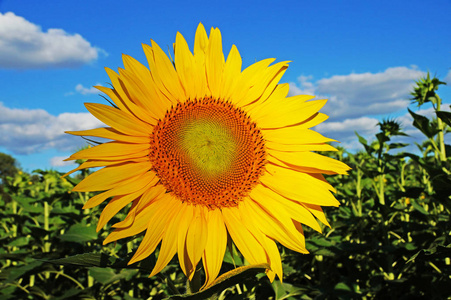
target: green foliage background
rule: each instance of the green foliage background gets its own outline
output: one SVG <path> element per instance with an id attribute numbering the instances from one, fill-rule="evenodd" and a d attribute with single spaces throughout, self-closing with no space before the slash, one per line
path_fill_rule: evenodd
<path id="1" fill-rule="evenodd" d="M 190 288 L 175 258 L 158 276 L 147 278 L 156 260 L 154 255 L 139 263 L 127 267 L 127 262 L 143 236 L 102 246 L 102 242 L 110 230 L 109 226 L 97 233 L 95 228 L 103 206 L 84 211 L 81 206 L 93 195 L 89 193 L 70 193 L 71 188 L 89 174 L 86 170 L 74 177 L 62 178 L 59 172 L 37 170 L 30 174 L 19 171 L 9 160 L 1 177 L 0 202 L 0 299 L 162 299 L 168 297 L 175 299 L 204 299 L 208 297 L 227 299 L 450 299 L 451 291 L 451 199 L 450 146 L 445 144 L 444 137 L 451 125 L 451 113 L 441 110 L 442 101 L 436 92 L 442 82 L 428 76 L 416 82 L 412 100 L 420 106 L 430 102 L 437 116 L 430 119 L 408 110 L 414 119 L 413 125 L 425 135 L 425 142 L 417 145 L 419 155 L 403 151 L 407 144 L 394 142 L 393 138 L 404 134 L 396 120 L 384 120 L 379 123 L 380 131 L 371 144 L 357 134 L 365 150 L 354 154 L 341 150 L 327 155 L 338 158 L 352 167 L 349 176 L 329 176 L 328 179 L 337 190 L 337 197 L 342 205 L 338 208 L 325 208 L 332 228 L 325 227 L 322 235 L 306 228 L 308 255 L 302 255 L 280 247 L 284 269 L 284 281 L 269 282 L 259 268 L 242 269 L 206 291 L 189 294 Z M 226 255 L 222 273 L 247 264 L 232 245 Z M 123 211 L 110 224 L 125 218 Z"/>

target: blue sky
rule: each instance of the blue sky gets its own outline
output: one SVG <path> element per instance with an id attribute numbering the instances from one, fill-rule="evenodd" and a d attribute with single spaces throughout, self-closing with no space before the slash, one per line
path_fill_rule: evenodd
<path id="1" fill-rule="evenodd" d="M 228 52 L 232 44 L 236 45 L 243 59 L 243 67 L 268 57 L 292 61 L 281 82 L 289 82 L 291 95 L 303 93 L 330 98 L 323 111 L 330 115 L 330 119 L 316 129 L 325 135 L 341 141 L 342 145 L 350 149 L 359 148 L 353 130 L 370 137 L 377 131 L 376 123 L 384 117 L 397 117 L 414 141 L 417 134 L 410 125 L 411 121 L 406 114 L 413 82 L 428 71 L 451 84 L 451 17 L 451 1 L 395 1 L 232 1 L 66 1 L 0 0 L 0 151 L 14 156 L 27 172 L 37 168 L 67 170 L 71 166 L 62 166 L 61 157 L 66 157 L 86 143 L 80 138 L 66 135 L 62 131 L 92 128 L 102 126 L 85 110 L 83 102 L 104 102 L 91 87 L 98 84 L 105 85 L 109 82 L 103 67 L 122 68 L 121 54 L 126 53 L 145 63 L 141 43 L 149 43 L 152 37 L 163 49 L 171 48 L 177 31 L 181 32 L 192 47 L 196 27 L 201 21 L 206 28 L 219 27 L 223 36 L 224 51 Z M 440 89 L 440 94 L 446 103 L 450 104 L 451 88 L 447 86 Z M 426 106 L 420 112 L 430 116 L 431 112 Z"/>

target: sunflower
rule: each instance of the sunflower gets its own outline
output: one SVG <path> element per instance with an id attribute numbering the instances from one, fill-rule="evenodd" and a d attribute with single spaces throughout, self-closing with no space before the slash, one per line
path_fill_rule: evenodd
<path id="1" fill-rule="evenodd" d="M 234 44 L 225 60 L 223 52 L 221 34 L 218 28 L 212 28 L 209 37 L 201 23 L 196 30 L 193 54 L 181 34 L 177 32 L 173 62 L 154 41 L 143 47 L 149 67 L 145 66 L 130 56 L 123 55 L 124 68 L 116 72 L 106 68 L 113 88 L 99 86 L 95 87 L 112 99 L 112 106 L 88 102 L 85 107 L 97 118 L 110 127 L 68 132 L 74 135 L 105 138 L 111 141 L 74 153 L 68 160 L 87 160 L 68 174 L 86 168 L 103 167 L 82 180 L 73 190 L 78 192 L 101 191 L 84 204 L 85 210 L 94 207 L 109 199 L 100 216 L 97 228 L 99 231 L 119 211 L 129 205 L 128 213 L 124 220 L 112 225 L 114 229 L 105 240 L 104 244 L 146 232 L 129 265 L 150 256 L 159 245 L 159 255 L 150 277 L 161 271 L 176 254 L 184 274 L 191 280 L 198 264 L 202 260 L 206 278 L 204 287 L 210 285 L 219 274 L 228 241 L 232 241 L 250 264 L 269 263 L 267 275 L 271 281 L 277 276 L 282 279 L 282 264 L 276 241 L 288 248 L 301 253 L 307 253 L 302 223 L 321 233 L 320 222 L 329 226 L 321 207 L 340 205 L 331 192 L 333 188 L 321 174 L 346 174 L 348 168 L 345 164 L 311 151 L 335 151 L 327 142 L 331 140 L 309 129 L 327 119 L 327 115 L 318 112 L 326 102 L 307 95 L 287 97 L 289 85 L 278 83 L 288 66 L 288 62 L 273 63 L 275 59 L 266 59 L 253 64 L 242 71 L 242 60 Z"/>

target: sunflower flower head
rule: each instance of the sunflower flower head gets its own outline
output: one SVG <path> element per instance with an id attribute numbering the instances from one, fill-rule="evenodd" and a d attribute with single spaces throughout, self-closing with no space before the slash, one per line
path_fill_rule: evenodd
<path id="1" fill-rule="evenodd" d="M 125 219 L 113 225 L 114 229 L 105 240 L 104 244 L 145 232 L 144 238 L 129 263 L 134 263 L 148 257 L 159 246 L 159 256 L 150 277 L 161 271 L 177 253 L 182 271 L 191 280 L 201 259 L 205 272 L 205 286 L 210 285 L 219 274 L 228 240 L 232 241 L 250 264 L 267 263 L 270 267 L 266 273 L 272 282 L 276 274 L 282 279 L 282 263 L 276 241 L 288 248 L 301 253 L 307 253 L 302 224 L 321 232 L 318 220 L 329 227 L 321 206 L 339 206 L 338 202 L 332 194 L 333 189 L 321 174 L 345 174 L 349 168 L 343 163 L 318 154 L 312 151 L 334 151 L 329 139 L 310 129 L 328 118 L 319 111 L 327 100 L 313 100 L 313 96 L 301 95 L 287 98 L 289 84 L 278 84 L 288 66 L 288 62 L 273 63 L 276 59 L 266 59 L 255 63 L 243 70 L 240 54 L 234 44 L 225 60 L 220 30 L 212 28 L 209 37 L 201 23 L 196 32 L 193 53 L 181 34 L 177 32 L 173 62 L 153 40 L 150 45 L 143 45 L 148 67 L 127 55 L 123 56 L 124 67 L 117 72 L 107 69 L 113 88 L 96 86 L 114 102 L 114 106 L 92 103 L 86 103 L 87 110 L 109 127 L 70 132 L 70 134 L 105 138 L 111 141 L 75 153 L 68 160 L 86 160 L 79 167 L 68 173 L 87 168 L 103 167 L 81 181 L 73 191 L 101 191 L 90 199 L 83 208 L 92 208 L 109 199 L 100 216 L 97 230 L 101 229 L 114 215 L 127 206 L 129 210 Z"/>

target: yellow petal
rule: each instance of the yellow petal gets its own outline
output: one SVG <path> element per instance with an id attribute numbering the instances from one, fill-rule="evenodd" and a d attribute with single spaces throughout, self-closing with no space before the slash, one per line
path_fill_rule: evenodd
<path id="1" fill-rule="evenodd" d="M 239 80 L 241 73 L 242 60 L 240 55 L 235 45 L 233 45 L 230 51 L 224 66 L 224 70 L 222 75 L 223 77 L 221 81 L 221 98 L 227 101 L 231 98 Z"/>
<path id="2" fill-rule="evenodd" d="M 161 94 L 161 98 L 166 100 L 173 105 L 177 104 L 179 100 L 169 91 L 167 89 L 164 84 L 159 72 L 156 64 L 155 57 L 155 53 L 154 49 L 150 46 L 146 44 L 142 44 L 143 49 L 147 59 L 153 80 L 155 82 L 157 93 Z"/>
<path id="3" fill-rule="evenodd" d="M 86 191 L 102 191 L 114 188 L 116 186 L 123 181 L 132 178 L 137 178 L 141 175 L 147 172 L 151 168 L 151 164 L 147 162 L 142 163 L 129 163 L 118 165 L 108 166 L 91 174 L 80 182 L 78 185 L 73 188 L 73 191 L 77 191 L 81 192 Z"/>
<path id="4" fill-rule="evenodd" d="M 321 233 L 322 229 L 310 211 L 300 204 L 292 201 L 281 196 L 275 192 L 263 186 L 259 185 L 252 190 L 250 197 L 256 202 L 273 214 L 277 211 L 281 214 L 277 220 L 283 220 L 284 229 L 291 230 L 288 232 L 294 235 L 290 238 L 296 237 L 295 229 L 292 225 L 291 219 L 295 220 L 307 225 L 313 229 Z M 296 251 L 306 253 L 305 245 L 303 239 L 298 236 L 297 242 L 305 249 L 295 250 Z M 285 241 L 285 243 L 289 243 L 289 241 Z M 290 248 L 294 246 L 292 243 Z"/>
<path id="5" fill-rule="evenodd" d="M 235 207 L 227 207 L 222 209 L 223 218 L 226 225 L 228 231 L 233 241 L 239 250 L 248 261 L 252 264 L 266 263 L 267 261 L 266 253 L 260 242 L 254 235 L 259 233 L 250 232 L 245 225 L 243 220 L 242 220 L 239 212 L 239 208 Z"/>
<path id="6" fill-rule="evenodd" d="M 289 209 L 289 205 L 286 204 L 280 205 L 282 201 L 281 196 L 260 185 L 260 187 L 256 187 L 251 193 L 249 197 L 253 200 L 245 203 L 246 208 L 250 211 L 248 215 L 253 215 L 255 219 L 258 223 L 257 227 L 261 229 L 264 234 L 278 241 L 288 248 L 301 253 L 308 253 L 305 247 L 305 240 L 304 236 L 299 234 L 293 224 L 292 219 L 300 219 L 305 215 L 307 215 L 307 220 L 312 219 L 316 222 L 312 216 L 308 216 L 304 211 L 296 209 L 293 211 Z M 279 198 L 279 201 L 273 201 L 272 198 Z M 287 199 L 283 199 L 283 201 L 290 201 Z M 298 216 L 298 211 L 302 212 Z M 301 204 L 295 204 L 299 206 Z"/>
<path id="7" fill-rule="evenodd" d="M 207 208 L 200 206 L 194 206 L 194 217 L 192 220 L 186 235 L 186 252 L 190 262 L 191 269 L 187 271 L 188 278 L 191 280 L 198 262 L 199 262 L 201 258 L 205 248 L 208 236 L 207 221 L 206 223 L 205 215 Z"/>
<path id="8" fill-rule="evenodd" d="M 72 155 L 66 160 L 87 159 L 110 160 L 108 159 L 114 158 L 114 160 L 120 160 L 128 158 L 137 158 L 149 155 L 149 143 L 141 144 L 120 142 L 112 141 L 95 146 L 90 148 L 84 149 Z"/>
<path id="9" fill-rule="evenodd" d="M 94 103 L 86 103 L 85 106 L 97 119 L 123 133 L 136 136 L 148 136 L 153 130 L 153 126 L 143 122 L 136 118 L 130 115 L 125 113 L 118 109 L 106 105 Z"/>
<path id="10" fill-rule="evenodd" d="M 169 194 L 163 196 L 156 199 L 149 205 L 135 215 L 133 221 L 132 226 L 122 228 L 118 228 L 111 232 L 104 241 L 103 244 L 104 245 L 110 242 L 120 239 L 136 235 L 144 231 L 148 227 L 149 223 L 149 219 L 153 216 L 158 216 L 157 212 L 166 211 L 168 206 L 167 202 Z"/>
<path id="11" fill-rule="evenodd" d="M 130 98 L 138 107 L 134 109 L 136 115 L 141 119 L 146 121 L 147 123 L 154 124 L 155 120 L 161 119 L 164 115 L 166 111 L 170 106 L 164 104 L 170 104 L 160 100 L 164 97 L 160 97 L 151 83 L 143 82 L 133 73 L 129 70 L 119 69 L 121 79 L 127 87 Z"/>
<path id="12" fill-rule="evenodd" d="M 178 32 L 176 36 L 176 40 L 174 52 L 174 61 L 177 73 L 184 89 L 187 98 L 192 99 L 196 98 L 197 93 L 196 90 L 196 77 L 197 75 L 195 71 L 194 60 L 193 54 L 191 52 L 186 41 L 182 35 Z"/>
<path id="13" fill-rule="evenodd" d="M 267 151 L 270 152 L 274 151 L 291 152 L 297 152 L 320 151 L 337 151 L 337 149 L 331 145 L 322 143 L 316 144 L 315 143 L 309 144 L 295 145 L 297 144 L 285 144 L 275 143 L 271 141 L 265 141 L 265 145 L 267 149 L 272 151 Z"/>
<path id="14" fill-rule="evenodd" d="M 128 95 L 124 90 L 118 75 L 115 71 L 109 68 L 105 68 L 105 72 L 106 71 L 110 79 L 113 86 L 113 89 L 107 87 L 99 86 L 95 86 L 95 88 L 101 91 L 110 97 L 110 98 L 114 103 L 121 111 L 133 114 L 129 109 L 127 105 L 128 99 L 129 99 Z"/>
<path id="15" fill-rule="evenodd" d="M 97 226 L 96 231 L 98 231 L 113 217 L 122 209 L 131 202 L 135 200 L 142 195 L 147 186 L 145 186 L 140 189 L 134 192 L 128 193 L 130 194 L 116 196 L 106 205 L 101 214 Z"/>
<path id="16" fill-rule="evenodd" d="M 150 84 L 154 84 L 153 79 L 151 75 L 150 70 L 138 61 L 129 55 L 123 54 L 122 57 L 124 63 L 125 69 L 136 75 L 141 81 L 146 83 L 150 85 Z"/>
<path id="17" fill-rule="evenodd" d="M 221 268 L 226 248 L 227 240 L 227 233 L 221 211 L 218 209 L 214 209 L 216 210 L 209 211 L 208 216 L 208 225 L 207 225 L 209 233 L 207 239 L 204 252 L 202 258 L 206 279 L 203 288 L 209 286 L 216 278 Z"/>
<path id="18" fill-rule="evenodd" d="M 277 99 L 273 98 L 258 105 L 254 105 L 252 110 L 248 111 L 250 116 L 261 128 L 274 128 L 292 125 L 303 122 L 311 117 L 321 109 L 328 100 L 323 100 L 305 101 L 313 98 L 313 96 L 303 95 L 293 97 Z"/>
<path id="19" fill-rule="evenodd" d="M 176 100 L 180 102 L 185 101 L 186 96 L 182 88 L 176 71 L 172 63 L 164 52 L 157 43 L 151 40 L 154 57 L 155 61 L 156 69 L 152 69 L 152 72 L 156 72 L 160 78 L 168 93 L 170 93 Z"/>
<path id="20" fill-rule="evenodd" d="M 181 207 L 180 211 L 176 217 L 176 219 L 180 219 L 179 229 L 177 235 L 177 250 L 179 262 L 182 270 L 186 276 L 189 276 L 189 271 L 193 269 L 193 267 L 187 253 L 186 248 L 187 232 L 192 220 L 195 215 L 194 207 L 191 205 L 186 205 L 186 204 Z"/>
<path id="21" fill-rule="evenodd" d="M 178 238 L 177 236 L 178 230 L 178 226 L 181 221 L 180 219 L 172 218 L 168 225 L 163 237 L 161 245 L 160 250 L 156 264 L 149 277 L 151 277 L 158 273 L 168 264 L 175 254 L 177 250 L 177 242 Z M 179 211 L 180 207 L 185 204 L 181 203 L 179 199 L 173 199 L 177 204 L 174 208 L 174 212 Z"/>
<path id="22" fill-rule="evenodd" d="M 136 158 L 138 159 L 134 159 L 130 160 L 128 159 L 124 161 L 122 160 L 113 160 L 115 161 L 107 160 L 88 160 L 82 164 L 78 167 L 70 171 L 62 176 L 63 177 L 67 176 L 77 171 L 88 168 L 93 168 L 106 166 L 117 165 L 127 162 L 141 162 L 148 161 L 148 158 Z"/>
<path id="23" fill-rule="evenodd" d="M 119 222 L 112 225 L 113 228 L 125 228 L 130 226 L 133 224 L 135 217 L 137 213 L 141 213 L 141 211 L 149 206 L 154 202 L 165 194 L 166 190 L 162 185 L 158 184 L 154 186 L 147 189 L 140 198 L 139 201 L 134 201 L 132 206 L 129 212 L 124 220 Z"/>
<path id="24" fill-rule="evenodd" d="M 274 272 L 282 279 L 282 266 L 281 261 L 280 254 L 276 245 L 273 240 L 269 238 L 262 232 L 260 228 L 255 221 L 255 219 L 250 217 L 249 212 L 245 207 L 244 203 L 252 201 L 249 199 L 244 199 L 238 210 L 244 225 L 249 231 L 257 240 L 264 250 L 266 254 L 265 261 L 261 261 L 260 263 L 264 262 L 268 262 L 272 269 L 266 272 L 271 282 L 274 280 Z"/>
<path id="25" fill-rule="evenodd" d="M 155 125 L 157 119 L 155 115 L 148 111 L 144 110 L 133 103 L 130 99 L 126 99 L 129 101 L 125 101 L 121 98 L 116 90 L 101 86 L 95 86 L 95 88 L 99 89 L 109 97 L 117 106 L 121 111 L 131 115 L 135 117 L 148 124 Z M 121 85 L 125 85 L 123 78 L 120 80 L 118 76 L 118 81 Z M 131 97 L 129 93 L 127 92 L 127 97 Z M 121 105 L 117 105 L 117 103 L 121 103 Z M 115 76 L 118 75 L 114 72 Z"/>
<path id="26" fill-rule="evenodd" d="M 148 218 L 148 224 L 146 233 L 140 245 L 132 258 L 128 263 L 129 264 L 139 261 L 145 258 L 151 254 L 155 249 L 162 239 L 164 235 L 165 230 L 171 222 L 180 207 L 181 203 L 175 199 L 169 196 L 168 195 L 164 201 L 160 201 L 154 204 L 154 209 L 152 212 L 148 212 L 147 216 Z M 161 249 L 160 254 L 161 256 Z"/>
<path id="27" fill-rule="evenodd" d="M 105 127 L 103 128 L 99 128 L 87 130 L 77 131 L 65 131 L 65 133 L 80 136 L 91 136 L 109 139 L 123 142 L 136 143 L 149 143 L 149 137 L 141 136 L 137 136 L 127 135 L 123 134 L 116 130 L 110 127 Z"/>
<path id="28" fill-rule="evenodd" d="M 287 166 L 293 169 L 300 170 L 300 171 L 307 170 L 308 173 L 337 174 L 347 174 L 347 172 L 350 168 L 345 164 L 335 159 L 311 152 L 291 152 L 271 151 L 268 156 L 268 160 L 282 166 Z M 275 158 L 276 160 L 272 159 Z"/>
<path id="29" fill-rule="evenodd" d="M 290 145 L 316 144 L 324 143 L 329 142 L 334 140 L 325 137 L 319 133 L 315 131 L 308 129 L 303 128 L 299 126 L 292 126 L 278 129 L 268 130 L 264 130 L 262 131 L 264 139 L 274 143 Z"/>
<path id="30" fill-rule="evenodd" d="M 260 104 L 260 101 L 256 102 L 255 101 L 262 97 L 263 93 L 266 97 L 266 98 L 260 100 L 263 101 L 273 92 L 278 82 L 288 67 L 287 62 L 279 62 L 267 68 L 261 75 L 255 83 L 249 90 L 245 97 L 247 103 L 256 103 L 256 107 L 260 108 L 264 104 Z M 259 119 L 254 119 L 257 121 Z"/>
<path id="31" fill-rule="evenodd" d="M 95 87 L 107 94 L 115 103 L 120 110 L 126 113 L 130 113 L 130 114 L 143 121 L 150 124 L 155 124 L 155 116 L 151 114 L 151 112 L 144 110 L 136 104 L 137 99 L 132 97 L 129 88 L 131 88 L 124 83 L 124 78 L 122 78 L 115 72 L 109 68 L 105 68 L 115 90 L 109 90 L 108 88 L 100 87 Z"/>
<path id="32" fill-rule="evenodd" d="M 202 23 L 199 23 L 198 27 L 196 31 L 194 46 L 194 55 L 205 54 L 208 43 L 208 37 L 205 29 Z"/>
<path id="33" fill-rule="evenodd" d="M 271 57 L 270 59 L 266 59 L 255 63 L 248 67 L 243 71 L 236 89 L 233 94 L 230 100 L 235 104 L 242 107 L 256 99 L 248 99 L 246 96 L 252 86 L 256 85 L 261 78 L 261 73 L 265 71 L 269 64 L 271 64 L 275 59 Z"/>
<path id="34" fill-rule="evenodd" d="M 335 198 L 328 190 L 324 188 L 324 183 L 321 181 L 307 174 L 276 166 L 270 164 L 265 165 L 266 173 L 259 179 L 263 184 L 272 190 L 285 197 L 304 203 L 326 206 L 338 206 L 339 202 Z"/>
<path id="35" fill-rule="evenodd" d="M 206 70 L 207 76 L 208 86 L 213 96 L 219 98 L 221 95 L 220 86 L 221 88 L 221 82 L 224 65 L 224 57 L 222 49 L 222 38 L 219 29 L 212 28 L 210 34 L 209 42 L 208 47 L 206 53 Z"/>
<path id="36" fill-rule="evenodd" d="M 305 203 L 301 204 L 308 209 L 315 217 L 319 219 L 322 223 L 330 228 L 331 227 L 325 216 L 325 215 L 321 207 L 322 206 L 310 204 Z"/>
<path id="37" fill-rule="evenodd" d="M 163 115 L 170 106 L 173 103 L 166 97 L 162 94 L 154 80 L 154 78 L 151 73 L 149 69 L 133 58 L 124 54 L 123 59 L 125 67 L 129 72 L 128 74 L 139 74 L 138 78 L 140 83 L 140 88 L 146 90 L 145 94 L 150 98 L 140 100 L 140 103 L 144 109 L 148 111 L 152 111 L 152 115 L 154 115 L 158 117 Z"/>
<path id="38" fill-rule="evenodd" d="M 274 272 L 278 276 L 280 281 L 282 281 L 283 277 L 283 271 L 280 253 L 276 244 L 273 240 L 264 235 L 263 234 L 263 239 L 265 244 L 265 248 L 268 258 L 269 256 L 271 270 L 266 270 L 266 273 L 271 283 L 274 279 Z"/>
<path id="39" fill-rule="evenodd" d="M 280 85 L 288 85 L 289 89 L 289 85 L 285 83 L 286 84 L 278 84 L 285 72 L 288 67 L 288 63 L 287 65 L 282 66 L 279 71 L 276 72 L 273 77 L 269 77 L 269 82 L 265 90 L 260 97 L 259 102 L 261 101 L 265 101 L 270 97 L 272 97 L 274 93 Z M 282 96 L 286 98 L 286 94 Z"/>
<path id="40" fill-rule="evenodd" d="M 96 195 L 92 197 L 87 201 L 83 207 L 83 209 L 88 209 L 96 206 L 100 204 L 107 199 L 114 196 L 120 195 L 124 195 L 135 192 L 142 189 L 150 184 L 155 185 L 159 179 L 155 176 L 155 172 L 151 171 L 143 174 L 142 176 L 130 178 L 121 182 L 116 186 L 110 190 Z"/>
<path id="41" fill-rule="evenodd" d="M 168 108 L 170 103 L 160 92 L 155 82 L 154 81 L 149 69 L 132 57 L 127 55 L 123 55 L 124 66 L 128 71 L 129 76 L 132 74 L 136 74 L 135 80 L 139 80 L 139 84 L 140 88 L 145 89 L 144 94 L 148 95 L 149 99 L 139 99 L 139 103 L 143 106 L 142 107 L 148 111 L 152 111 L 153 115 L 158 116 L 162 116 Z"/>

